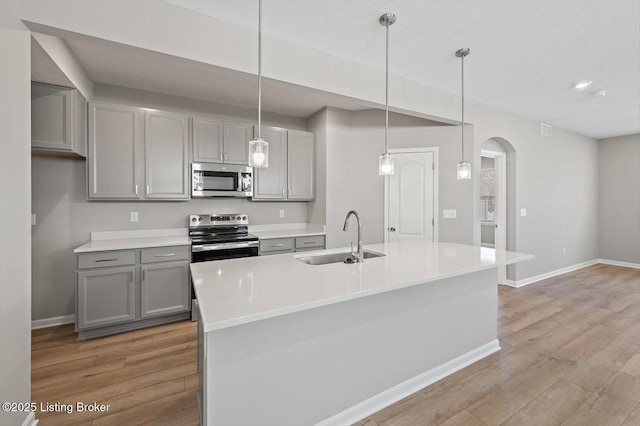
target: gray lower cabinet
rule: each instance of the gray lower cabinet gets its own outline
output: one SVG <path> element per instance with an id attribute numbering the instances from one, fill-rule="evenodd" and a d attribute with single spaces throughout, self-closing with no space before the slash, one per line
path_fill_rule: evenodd
<path id="1" fill-rule="evenodd" d="M 314 236 L 306 236 L 281 238 L 261 239 L 259 243 L 259 255 L 268 255 L 288 253 L 307 251 L 325 249 L 325 235 L 316 235 Z"/>
<path id="2" fill-rule="evenodd" d="M 188 318 L 190 317 L 191 287 L 189 279 L 190 246 L 169 246 L 163 247 L 83 253 L 77 255 L 77 267 L 76 329 L 80 339 L 102 336 Z"/>
<path id="3" fill-rule="evenodd" d="M 78 284 L 77 293 L 78 299 L 77 328 L 82 329 L 132 321 L 136 320 L 136 266 L 126 266 L 83 271 L 78 272 Z"/>
<path id="4" fill-rule="evenodd" d="M 39 83 L 31 83 L 31 126 L 32 148 L 34 152 L 44 152 L 52 154 L 60 154 L 86 156 L 86 113 L 87 103 L 84 97 L 75 89 Z"/>
<path id="5" fill-rule="evenodd" d="M 189 264 L 186 262 L 167 262 L 141 266 L 141 317 L 146 318 L 186 311 L 189 310 Z"/>

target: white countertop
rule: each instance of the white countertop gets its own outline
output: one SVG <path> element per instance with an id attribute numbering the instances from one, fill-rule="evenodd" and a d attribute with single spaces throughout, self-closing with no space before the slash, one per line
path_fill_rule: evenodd
<path id="1" fill-rule="evenodd" d="M 91 232 L 91 240 L 87 243 L 75 249 L 73 253 L 82 253 L 113 250 L 121 250 L 169 246 L 190 245 L 191 242 L 188 236 L 188 230 L 185 228 L 176 228 L 172 229 L 161 229 L 122 231 Z"/>
<path id="2" fill-rule="evenodd" d="M 249 225 L 249 233 L 261 239 L 287 238 L 296 237 L 307 236 L 326 235 L 325 226 L 323 225 L 304 223 L 295 223 L 291 224 L 256 225 Z"/>
<path id="3" fill-rule="evenodd" d="M 229 327 L 393 290 L 533 259 L 533 255 L 510 252 L 452 243 L 435 243 L 419 241 L 402 242 L 368 245 L 364 248 L 387 255 L 383 257 L 365 259 L 363 264 L 336 263 L 324 265 L 308 265 L 295 259 L 319 253 L 333 253 L 350 251 L 346 248 L 307 252 L 303 254 L 285 254 L 190 264 L 192 277 L 205 332 Z"/>

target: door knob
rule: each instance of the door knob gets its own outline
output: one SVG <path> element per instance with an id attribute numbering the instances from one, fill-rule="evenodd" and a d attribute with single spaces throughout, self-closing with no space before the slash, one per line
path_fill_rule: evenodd
<path id="1" fill-rule="evenodd" d="M 396 228 L 394 227 L 389 227 L 389 231 L 391 232 L 395 232 L 396 230 Z"/>

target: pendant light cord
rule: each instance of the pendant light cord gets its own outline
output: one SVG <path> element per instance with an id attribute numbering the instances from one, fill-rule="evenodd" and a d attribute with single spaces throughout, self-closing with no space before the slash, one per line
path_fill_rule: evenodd
<path id="1" fill-rule="evenodd" d="M 461 58 L 462 64 L 462 76 L 461 81 L 462 91 L 461 89 L 462 95 L 462 125 L 461 130 L 462 128 L 461 134 L 462 156 L 462 160 L 464 163 L 464 127 L 465 123 L 464 118 L 464 54 Z"/>
<path id="2" fill-rule="evenodd" d="M 386 24 L 386 56 L 385 73 L 386 77 L 385 84 L 385 146 L 384 153 L 387 154 L 388 152 L 388 129 L 389 125 L 388 110 L 388 97 L 389 75 L 389 21 Z"/>
<path id="3" fill-rule="evenodd" d="M 259 0 L 259 15 L 258 38 L 258 139 L 261 139 L 261 90 L 262 82 L 261 84 L 262 72 L 261 62 L 262 52 L 261 54 L 262 46 L 262 0 Z"/>

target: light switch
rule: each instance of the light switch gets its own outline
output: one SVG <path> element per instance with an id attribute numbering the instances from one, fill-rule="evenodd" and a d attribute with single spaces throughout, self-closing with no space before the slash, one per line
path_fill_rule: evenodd
<path id="1" fill-rule="evenodd" d="M 130 212 L 130 222 L 138 222 L 138 212 Z"/>
<path id="2" fill-rule="evenodd" d="M 527 212 L 526 208 L 522 208 L 520 212 L 520 215 L 523 217 L 527 216 Z"/>
<path id="3" fill-rule="evenodd" d="M 453 209 L 447 209 L 443 210 L 443 218 L 448 219 L 455 219 L 457 216 L 457 210 Z"/>
<path id="4" fill-rule="evenodd" d="M 279 210 L 279 216 L 280 218 L 284 218 L 285 216 L 285 211 L 286 210 L 283 209 Z"/>

